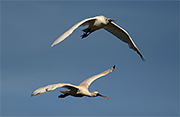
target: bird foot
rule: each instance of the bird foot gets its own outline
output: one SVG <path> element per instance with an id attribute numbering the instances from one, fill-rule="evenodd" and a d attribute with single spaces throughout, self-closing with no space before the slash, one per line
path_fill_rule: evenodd
<path id="1" fill-rule="evenodd" d="M 67 95 L 64 95 L 62 94 L 57 97 L 59 98 L 66 98 L 64 97 L 68 96 L 68 93 Z"/>
<path id="2" fill-rule="evenodd" d="M 85 33 L 82 35 L 81 36 L 82 39 L 88 36 L 90 34 Z"/>

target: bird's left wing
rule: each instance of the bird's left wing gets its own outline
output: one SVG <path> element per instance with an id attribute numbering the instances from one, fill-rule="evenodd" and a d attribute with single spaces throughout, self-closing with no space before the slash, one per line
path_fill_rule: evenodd
<path id="1" fill-rule="evenodd" d="M 115 70 L 115 64 L 113 67 L 99 74 L 93 76 L 83 81 L 79 86 L 84 86 L 88 89 L 91 83 L 95 80 L 110 73 L 113 72 L 114 68 Z"/>
<path id="2" fill-rule="evenodd" d="M 141 53 L 137 47 L 128 33 L 122 28 L 113 22 L 112 22 L 107 25 L 103 27 L 103 28 L 114 35 L 120 39 L 124 42 L 128 44 L 130 46 L 128 47 L 136 51 L 140 56 L 143 61 L 145 60 L 145 58 Z"/>
<path id="3" fill-rule="evenodd" d="M 54 90 L 60 87 L 65 87 L 63 88 L 72 89 L 73 88 L 78 89 L 78 87 L 70 84 L 64 83 L 56 83 L 58 84 L 53 84 L 45 86 L 46 87 L 41 87 L 33 91 L 34 92 L 30 95 L 33 96 L 40 95 L 41 94 Z"/>
<path id="4" fill-rule="evenodd" d="M 91 18 L 88 18 L 83 20 L 76 24 L 63 34 L 57 39 L 55 40 L 51 46 L 52 47 L 57 44 L 64 40 L 66 38 L 71 34 L 72 34 L 73 31 L 80 26 L 90 25 L 94 20 L 95 22 L 95 17 Z"/>

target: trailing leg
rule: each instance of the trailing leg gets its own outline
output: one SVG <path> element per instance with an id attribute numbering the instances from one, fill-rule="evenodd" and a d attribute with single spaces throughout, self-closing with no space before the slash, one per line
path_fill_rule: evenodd
<path id="1" fill-rule="evenodd" d="M 69 91 L 59 91 L 64 94 L 59 95 L 58 98 L 64 98 L 69 95 Z"/>
<path id="2" fill-rule="evenodd" d="M 81 30 L 84 32 L 83 35 L 81 35 L 82 40 L 83 38 L 88 36 L 91 32 L 90 33 L 90 29 L 86 28 L 88 29 Z"/>
<path id="3" fill-rule="evenodd" d="M 62 94 L 57 97 L 59 98 L 64 98 L 70 94 Z"/>

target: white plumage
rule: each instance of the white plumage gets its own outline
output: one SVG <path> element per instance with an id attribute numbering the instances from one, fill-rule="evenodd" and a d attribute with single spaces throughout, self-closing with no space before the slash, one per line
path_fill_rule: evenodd
<path id="1" fill-rule="evenodd" d="M 76 24 L 63 34 L 57 39 L 54 42 L 51 46 L 52 47 L 57 44 L 64 40 L 66 38 L 76 29 L 81 26 L 89 25 L 88 28 L 84 29 L 84 34 L 80 36 L 83 38 L 86 37 L 93 32 L 99 29 L 103 28 L 114 35 L 118 38 L 122 40 L 124 42 L 128 44 L 130 48 L 136 51 L 140 56 L 142 60 L 145 60 L 145 57 L 142 55 L 137 47 L 128 33 L 122 28 L 113 22 L 111 21 L 115 21 L 117 20 L 112 20 L 109 18 L 107 18 L 101 15 L 102 16 L 97 16 L 92 18 L 88 18 L 83 20 Z"/>
<path id="2" fill-rule="evenodd" d="M 42 94 L 56 89 L 60 87 L 62 87 L 68 89 L 67 91 L 61 91 L 59 92 L 64 93 L 58 96 L 59 98 L 63 98 L 69 95 L 71 95 L 75 97 L 80 97 L 84 96 L 93 97 L 99 96 L 103 97 L 107 99 L 109 99 L 109 97 L 104 96 L 100 94 L 96 91 L 92 92 L 88 92 L 90 91 L 88 90 L 91 83 L 95 80 L 110 73 L 115 69 L 115 64 L 113 67 L 99 74 L 93 76 L 85 80 L 78 86 L 72 85 L 73 84 L 64 83 L 60 83 L 48 85 L 44 87 L 39 88 L 32 92 L 31 96 L 34 96 Z"/>

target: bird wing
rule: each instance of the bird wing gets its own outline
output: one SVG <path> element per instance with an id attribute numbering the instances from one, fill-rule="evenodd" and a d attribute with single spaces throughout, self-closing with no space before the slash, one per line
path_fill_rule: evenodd
<path id="1" fill-rule="evenodd" d="M 83 81 L 79 86 L 83 86 L 87 88 L 88 89 L 91 83 L 95 80 L 110 73 L 113 72 L 114 68 L 115 70 L 115 64 L 113 67 L 105 71 L 100 73 L 100 74 L 95 75 Z"/>
<path id="2" fill-rule="evenodd" d="M 78 87 L 70 84 L 64 83 L 56 83 L 58 84 L 53 84 L 45 86 L 46 87 L 41 87 L 33 91 L 34 92 L 30 95 L 33 96 L 34 96 L 42 94 L 56 89 L 60 87 L 66 88 L 69 89 L 77 89 L 78 91 Z"/>
<path id="3" fill-rule="evenodd" d="M 137 47 L 128 33 L 122 28 L 113 22 L 112 22 L 107 25 L 103 27 L 103 28 L 114 35 L 120 39 L 124 42 L 128 44 L 130 46 L 128 47 L 136 51 L 140 56 L 143 61 L 145 60 L 145 57 L 142 55 Z"/>
<path id="4" fill-rule="evenodd" d="M 57 39 L 55 40 L 51 46 L 52 47 L 57 44 L 61 42 L 62 41 L 71 34 L 72 34 L 73 31 L 80 26 L 91 25 L 93 21 L 94 22 L 95 21 L 95 17 L 91 18 L 88 18 L 83 20 L 76 24 L 63 34 Z"/>

